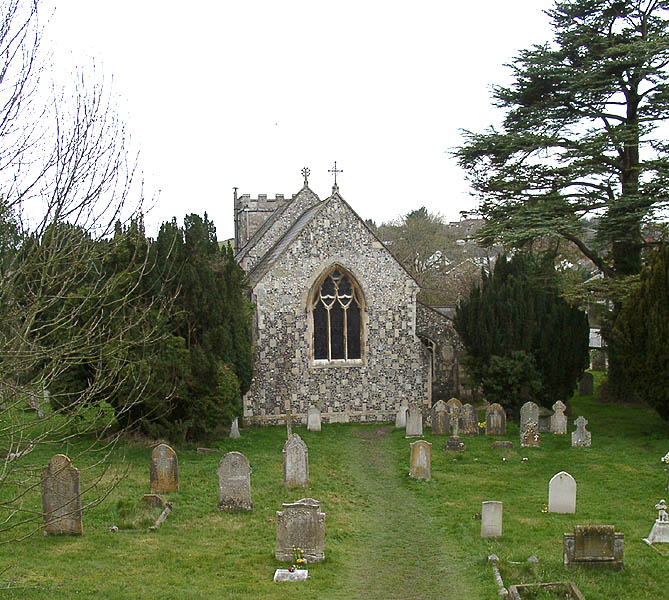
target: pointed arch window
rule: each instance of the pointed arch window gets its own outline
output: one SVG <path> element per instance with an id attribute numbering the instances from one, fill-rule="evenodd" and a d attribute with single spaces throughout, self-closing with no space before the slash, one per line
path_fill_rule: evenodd
<path id="1" fill-rule="evenodd" d="M 314 294 L 311 306 L 313 321 L 313 348 L 315 360 L 342 360 L 346 361 L 361 359 L 361 324 L 361 295 L 357 282 L 340 268 L 335 268 L 324 278 Z"/>

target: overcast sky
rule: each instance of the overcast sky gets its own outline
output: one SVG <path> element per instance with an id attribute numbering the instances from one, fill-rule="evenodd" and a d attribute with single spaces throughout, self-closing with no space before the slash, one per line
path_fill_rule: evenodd
<path id="1" fill-rule="evenodd" d="M 333 162 L 343 171 L 338 178 L 340 193 L 362 217 L 384 222 L 423 206 L 452 220 L 475 206 L 462 172 L 448 152 L 462 141 L 459 129 L 481 130 L 501 117 L 490 103 L 490 84 L 509 82 L 505 64 L 521 49 L 550 39 L 548 19 L 541 11 L 553 5 L 552 0 L 406 1 L 268 1 L 46 0 L 56 7 L 46 31 L 45 43 L 53 52 L 55 78 L 77 67 L 89 68 L 94 58 L 98 74 L 111 81 L 132 137 L 132 148 L 138 152 L 148 194 L 155 197 L 155 204 L 147 218 L 147 234 L 154 236 L 161 221 L 193 212 L 210 214 L 221 240 L 233 236 L 233 186 L 242 193 L 292 196 L 302 187 L 301 167 L 311 168 L 310 186 L 322 199 L 331 194 Z"/>

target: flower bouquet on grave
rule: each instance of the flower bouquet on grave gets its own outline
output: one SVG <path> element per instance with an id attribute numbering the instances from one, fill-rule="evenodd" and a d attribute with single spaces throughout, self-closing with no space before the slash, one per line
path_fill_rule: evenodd
<path id="1" fill-rule="evenodd" d="M 292 548 L 294 561 L 291 567 L 287 568 L 290 572 L 294 572 L 297 569 L 306 569 L 307 564 L 303 554 L 303 550 L 293 544 Z"/>
<path id="2" fill-rule="evenodd" d="M 668 452 L 661 458 L 661 462 L 664 468 L 666 476 L 666 484 L 665 486 L 667 491 L 669 491 L 669 452 Z"/>
<path id="3" fill-rule="evenodd" d="M 485 434 L 486 425 L 485 421 L 481 422 L 478 422 L 478 428 L 477 426 L 478 432 L 478 434 Z"/>

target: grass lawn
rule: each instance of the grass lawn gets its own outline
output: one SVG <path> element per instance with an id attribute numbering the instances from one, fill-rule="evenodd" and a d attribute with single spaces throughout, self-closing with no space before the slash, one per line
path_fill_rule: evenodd
<path id="1" fill-rule="evenodd" d="M 541 449 L 519 449 L 517 425 L 510 425 L 504 438 L 465 437 L 466 451 L 455 456 L 443 449 L 446 437 L 424 435 L 433 445 L 431 482 L 420 482 L 408 479 L 409 443 L 401 432 L 385 424 L 325 424 L 321 433 L 294 428 L 309 446 L 311 488 L 283 490 L 281 449 L 285 440 L 285 427 L 243 429 L 241 440 L 222 439 L 208 446 L 220 449 L 220 454 L 198 454 L 194 448 L 178 446 L 180 492 L 163 496 L 174 503 L 174 511 L 156 533 L 146 533 L 143 520 L 132 520 L 127 512 L 149 488 L 149 446 L 126 441 L 121 448 L 128 474 L 103 502 L 85 511 L 82 537 L 44 537 L 39 533 L 19 542 L 6 539 L 27 532 L 27 528 L 7 532 L 0 552 L 2 598 L 199 599 L 219 598 L 418 599 L 454 598 L 459 600 L 495 598 L 497 590 L 486 556 L 496 552 L 505 584 L 574 580 L 588 600 L 669 598 L 669 560 L 642 542 L 658 514 L 653 507 L 666 493 L 660 459 L 669 449 L 669 427 L 646 408 L 600 405 L 590 397 L 575 397 L 569 427 L 580 413 L 588 419 L 594 445 L 588 449 L 571 449 L 570 436 L 543 435 Z M 274 559 L 275 513 L 282 504 L 308 495 L 319 500 L 326 515 L 325 562 L 309 566 L 310 579 L 300 583 L 272 583 L 273 570 L 282 565 Z M 619 572 L 577 569 L 566 572 L 562 566 L 562 533 L 584 524 L 611 524 L 625 534 L 625 568 Z M 218 492 L 216 469 L 222 453 L 233 450 L 243 452 L 250 460 L 254 513 L 230 514 L 217 512 Z M 550 477 L 562 470 L 570 472 L 578 484 L 576 515 L 544 514 Z M 493 540 L 480 538 L 480 521 L 475 518 L 485 499 L 504 502 L 503 537 Z M 72 456 L 83 447 L 84 439 L 66 448 L 42 447 L 30 453 L 27 466 L 37 473 L 53 454 L 65 450 Z M 99 469 L 90 453 L 73 461 L 82 472 L 82 489 Z M 35 489 L 25 500 L 25 509 L 41 511 L 39 490 Z M 513 440 L 514 450 L 490 450 L 492 439 Z M 111 525 L 138 522 L 141 528 L 110 532 Z M 525 562 L 531 554 L 540 558 L 536 567 Z M 97 490 L 89 490 L 83 500 L 92 499 Z"/>

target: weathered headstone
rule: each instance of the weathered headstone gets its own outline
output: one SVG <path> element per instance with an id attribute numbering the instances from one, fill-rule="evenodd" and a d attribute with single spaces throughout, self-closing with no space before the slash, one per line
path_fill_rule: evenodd
<path id="1" fill-rule="evenodd" d="M 455 411 L 459 414 L 462 408 L 462 404 L 460 400 L 454 397 L 446 402 L 447 409 L 452 416 Z"/>
<path id="2" fill-rule="evenodd" d="M 588 395 L 592 395 L 594 391 L 594 378 L 592 373 L 586 371 L 582 375 L 579 380 L 578 387 L 578 391 L 579 395 L 583 396 Z"/>
<path id="3" fill-rule="evenodd" d="M 283 465 L 284 487 L 288 488 L 293 487 L 309 487 L 308 448 L 302 439 L 296 434 L 292 434 L 285 443 L 283 449 Z"/>
<path id="4" fill-rule="evenodd" d="M 447 406 L 443 400 L 440 400 L 433 405 L 431 413 L 432 427 L 432 435 L 446 435 L 449 433 L 450 425 L 450 420 Z"/>
<path id="5" fill-rule="evenodd" d="M 150 463 L 150 478 L 151 492 L 155 493 L 178 492 L 178 462 L 176 453 L 171 447 L 164 443 L 155 447 L 152 452 Z"/>
<path id="6" fill-rule="evenodd" d="M 324 553 L 325 514 L 320 511 L 320 502 L 311 498 L 303 498 L 294 503 L 283 503 L 283 511 L 276 511 L 276 537 L 275 556 L 278 561 L 292 561 L 294 557 L 293 546 L 300 548 L 307 563 L 324 561 Z"/>
<path id="7" fill-rule="evenodd" d="M 408 406 L 404 405 L 399 408 L 399 409 L 396 415 L 395 428 L 405 428 L 406 426 L 407 414 L 408 410 Z"/>
<path id="8" fill-rule="evenodd" d="M 601 525 L 599 526 L 575 526 L 573 534 L 565 533 L 563 537 L 563 561 L 566 568 L 573 566 L 588 566 L 608 568 L 618 570 L 623 567 L 624 534 L 615 532 L 614 526 Z"/>
<path id="9" fill-rule="evenodd" d="M 465 451 L 465 445 L 461 440 L 459 436 L 460 410 L 456 406 L 450 414 L 450 423 L 451 421 L 452 434 L 446 444 L 445 449 L 449 451 Z"/>
<path id="10" fill-rule="evenodd" d="M 487 407 L 486 412 L 486 435 L 506 435 L 506 414 L 502 406 L 496 402 Z"/>
<path id="11" fill-rule="evenodd" d="M 551 433 L 551 421 L 553 414 L 553 410 L 543 407 L 539 407 L 539 427 L 538 429 L 539 433 Z"/>
<path id="12" fill-rule="evenodd" d="M 229 452 L 221 458 L 217 471 L 219 483 L 219 498 L 218 509 L 230 512 L 252 511 L 250 476 L 251 470 L 248 460 L 244 455 L 238 452 Z"/>
<path id="13" fill-rule="evenodd" d="M 47 465 L 42 471 L 42 504 L 45 535 L 67 534 L 72 535 L 81 535 L 83 531 L 80 479 L 79 470 L 72 466 L 70 459 L 61 453 L 52 457 Z"/>
<path id="14" fill-rule="evenodd" d="M 567 434 L 568 422 L 567 417 L 565 414 L 566 406 L 562 401 L 558 400 L 553 405 L 554 414 L 551 417 L 551 430 L 553 434 L 563 435 Z"/>
<path id="15" fill-rule="evenodd" d="M 463 435 L 476 435 L 478 432 L 478 427 L 477 412 L 471 404 L 468 403 L 463 405 L 460 414 L 460 433 Z"/>
<path id="16" fill-rule="evenodd" d="M 606 368 L 607 359 L 605 351 L 600 350 L 595 350 L 592 355 L 591 365 L 591 369 L 597 371 L 604 371 Z"/>
<path id="17" fill-rule="evenodd" d="M 320 410 L 316 407 L 310 407 L 307 412 L 307 429 L 311 431 L 321 431 L 321 414 Z"/>
<path id="18" fill-rule="evenodd" d="M 239 439 L 240 435 L 238 423 L 238 419 L 237 417 L 232 421 L 230 433 L 229 437 L 233 439 Z"/>
<path id="19" fill-rule="evenodd" d="M 481 537 L 500 537 L 502 533 L 503 503 L 498 501 L 488 501 L 482 502 L 481 521 Z"/>
<path id="20" fill-rule="evenodd" d="M 667 505 L 664 499 L 654 506 L 659 512 L 658 517 L 655 522 L 648 537 L 643 540 L 650 545 L 654 543 L 669 543 L 669 517 L 667 513 Z"/>
<path id="21" fill-rule="evenodd" d="M 539 419 L 539 409 L 538 405 L 531 401 L 526 403 L 521 407 L 520 416 L 520 443 L 521 447 L 536 447 L 540 446 Z"/>
<path id="22" fill-rule="evenodd" d="M 551 513 L 574 514 L 576 506 L 576 499 L 577 485 L 575 479 L 568 473 L 563 471 L 553 476 L 549 483 L 548 510 Z"/>
<path id="23" fill-rule="evenodd" d="M 513 449 L 513 442 L 511 441 L 503 440 L 501 441 L 494 441 L 491 445 L 491 449 Z"/>
<path id="24" fill-rule="evenodd" d="M 423 435 L 423 431 L 422 412 L 420 406 L 416 403 L 411 403 L 408 408 L 406 424 L 406 431 L 405 436 L 406 438 L 413 437 L 419 437 Z"/>
<path id="25" fill-rule="evenodd" d="M 419 440 L 410 444 L 410 477 L 417 479 L 422 479 L 431 480 L 431 454 L 432 444 L 423 440 Z"/>
<path id="26" fill-rule="evenodd" d="M 572 447 L 591 447 L 591 432 L 587 431 L 585 428 L 588 422 L 583 416 L 580 416 L 574 421 L 577 428 L 571 435 L 571 443 Z"/>

